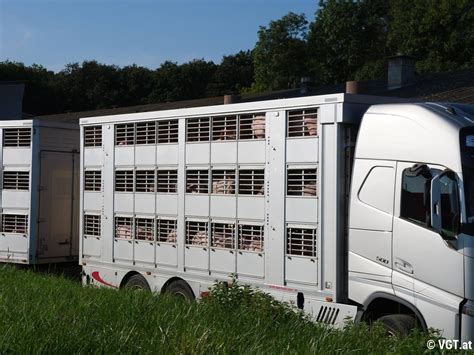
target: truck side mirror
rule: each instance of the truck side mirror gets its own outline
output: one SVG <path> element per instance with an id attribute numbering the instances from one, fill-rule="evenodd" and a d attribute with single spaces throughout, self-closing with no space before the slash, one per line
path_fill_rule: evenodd
<path id="1" fill-rule="evenodd" d="M 430 221 L 431 227 L 438 232 L 441 233 L 442 229 L 441 210 L 441 198 L 440 179 L 440 175 L 436 175 L 436 176 L 432 178 L 431 182 L 430 197 L 430 212 L 431 210 Z"/>

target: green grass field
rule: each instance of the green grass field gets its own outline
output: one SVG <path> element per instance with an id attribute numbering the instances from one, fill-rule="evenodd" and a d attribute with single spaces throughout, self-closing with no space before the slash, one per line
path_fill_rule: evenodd
<path id="1" fill-rule="evenodd" d="M 350 326 L 343 330 L 330 329 L 314 323 L 293 308 L 275 301 L 265 295 L 237 285 L 227 288 L 216 286 L 212 296 L 198 303 L 190 303 L 144 292 L 120 291 L 106 289 L 84 288 L 77 282 L 61 277 L 36 273 L 6 266 L 0 268 L 0 353 L 58 353 L 62 354 L 98 352 L 103 353 L 203 353 L 325 353 L 357 353 L 361 354 L 408 353 L 425 353 L 428 335 L 414 333 L 403 339 L 385 337 L 382 327 Z"/>

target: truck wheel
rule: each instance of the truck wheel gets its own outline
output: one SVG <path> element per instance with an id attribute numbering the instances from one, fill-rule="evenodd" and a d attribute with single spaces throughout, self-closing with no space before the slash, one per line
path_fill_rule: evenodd
<path id="1" fill-rule="evenodd" d="M 410 331 L 416 328 L 416 324 L 415 317 L 410 315 L 402 314 L 394 314 L 392 315 L 388 315 L 381 317 L 378 319 L 384 326 L 387 330 L 388 334 L 391 336 L 399 335 L 404 336 L 408 335 Z"/>
<path id="2" fill-rule="evenodd" d="M 189 285 L 183 280 L 178 280 L 171 282 L 171 283 L 166 289 L 165 293 L 171 295 L 175 296 L 182 299 L 189 301 L 194 301 L 195 297 L 193 292 Z"/>
<path id="3" fill-rule="evenodd" d="M 138 274 L 135 274 L 130 277 L 125 283 L 124 288 L 128 289 L 150 291 L 150 288 L 147 281 L 146 281 L 144 277 Z"/>

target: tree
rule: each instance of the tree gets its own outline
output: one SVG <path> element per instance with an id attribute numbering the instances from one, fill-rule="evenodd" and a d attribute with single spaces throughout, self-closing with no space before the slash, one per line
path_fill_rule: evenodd
<path id="1" fill-rule="evenodd" d="M 213 77 L 212 82 L 209 86 L 208 93 L 211 96 L 225 95 L 226 94 L 239 92 L 244 88 L 249 87 L 252 85 L 254 78 L 254 68 L 252 54 L 250 51 L 241 51 L 233 55 L 224 56 L 221 62 L 217 67 Z"/>
<path id="2" fill-rule="evenodd" d="M 296 14 L 292 12 L 275 21 L 271 21 L 268 27 L 261 26 L 258 32 L 258 40 L 253 51 L 253 56 L 255 68 L 255 83 L 256 87 L 263 88 L 267 90 L 273 90 L 293 88 L 299 85 L 302 76 L 306 76 L 307 50 L 306 39 L 308 22 L 303 14 Z"/>
<path id="3" fill-rule="evenodd" d="M 355 1 L 328 0 L 320 2 L 315 21 L 311 24 L 308 39 L 310 58 L 309 66 L 316 82 L 327 83 L 339 83 L 348 80 L 355 80 L 374 79 L 384 75 L 385 71 L 385 58 L 387 54 L 386 47 L 388 6 L 386 1 L 369 0 L 365 1 Z"/>
<path id="4" fill-rule="evenodd" d="M 436 72 L 452 70 L 474 66 L 474 2 L 470 0 L 460 0 L 456 1 L 448 0 L 433 1 L 429 0 L 412 1 L 402 0 L 392 0 L 390 10 L 391 21 L 389 26 L 388 45 L 392 53 L 400 53 L 412 55 L 417 59 L 417 71 L 422 72 Z"/>

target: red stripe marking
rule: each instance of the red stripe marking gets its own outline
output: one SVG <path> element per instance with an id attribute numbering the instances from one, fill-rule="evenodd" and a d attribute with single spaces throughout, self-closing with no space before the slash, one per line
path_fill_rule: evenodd
<path id="1" fill-rule="evenodd" d="M 97 281 L 98 282 L 110 287 L 117 288 L 119 288 L 118 287 L 103 280 L 99 274 L 99 272 L 97 271 L 93 271 L 91 275 L 93 279 Z"/>

